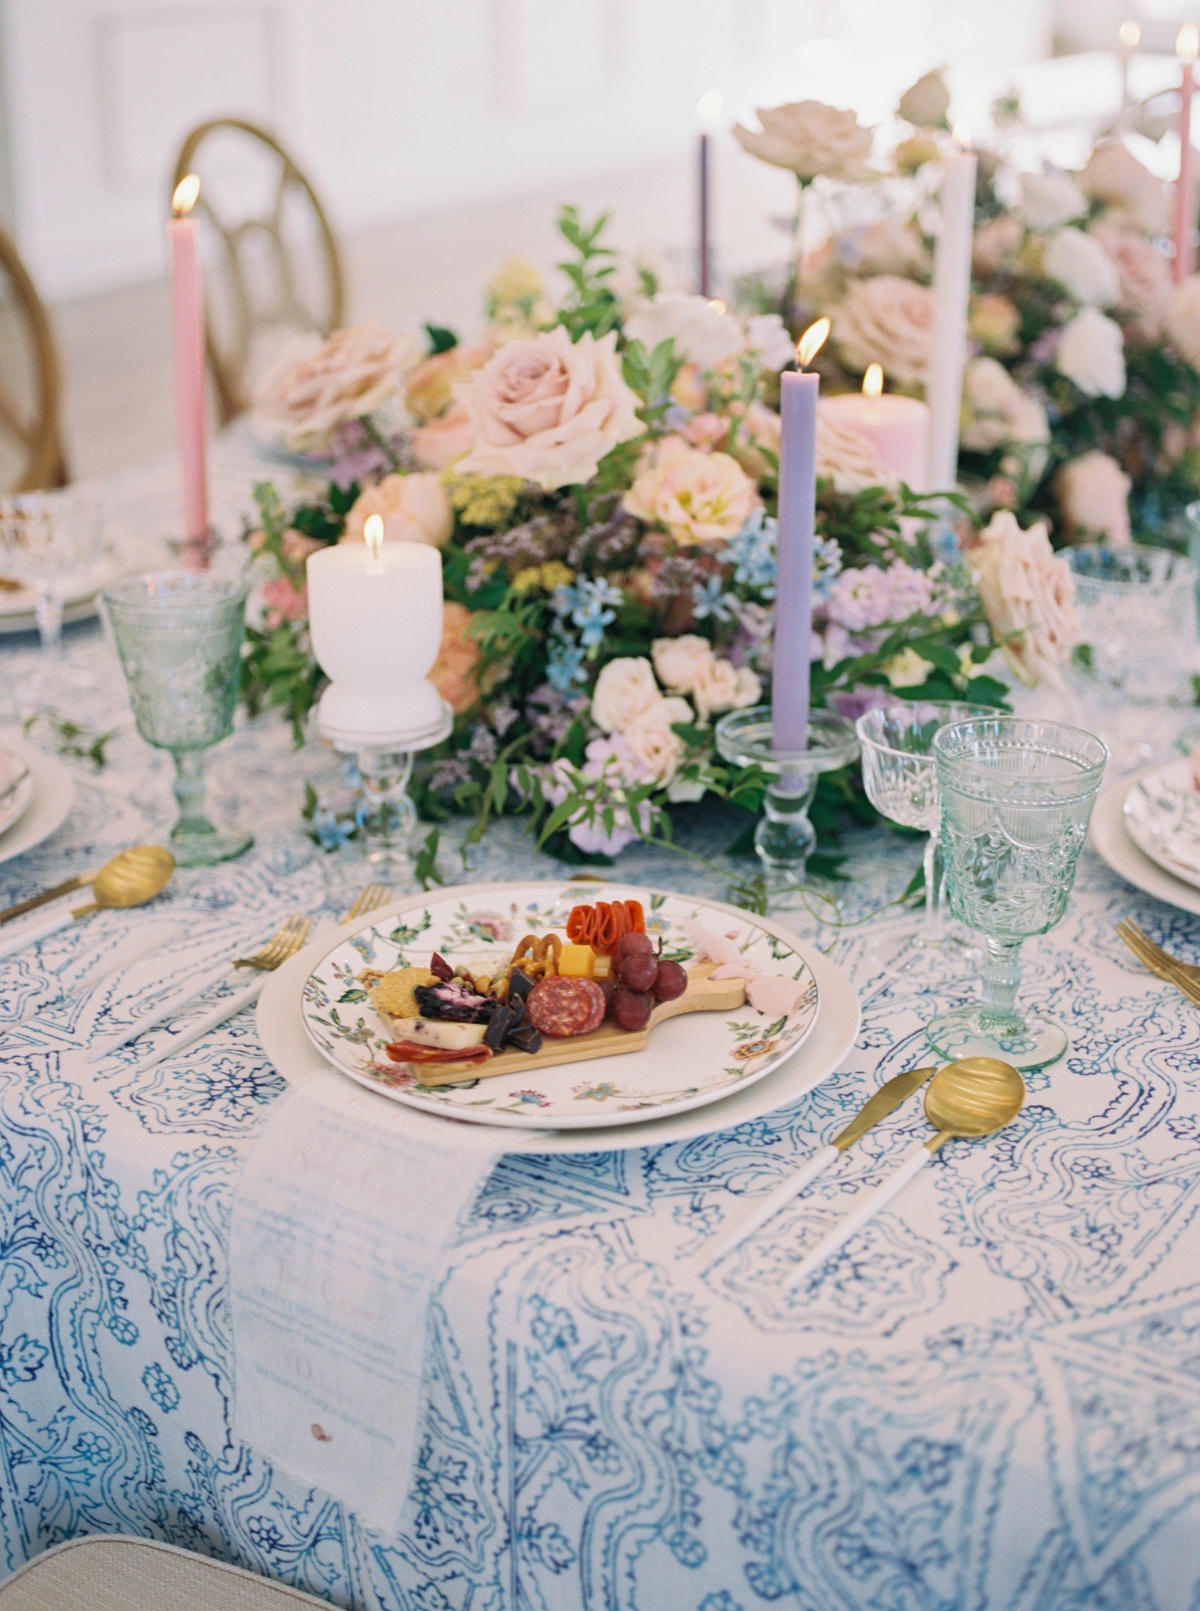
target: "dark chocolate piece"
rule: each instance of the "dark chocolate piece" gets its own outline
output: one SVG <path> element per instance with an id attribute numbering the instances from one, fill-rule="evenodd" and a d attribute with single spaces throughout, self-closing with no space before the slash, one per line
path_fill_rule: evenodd
<path id="1" fill-rule="evenodd" d="M 510 974 L 508 994 L 510 1001 L 515 997 L 523 1002 L 533 987 L 534 981 L 518 968 L 514 968 Z"/>
<path id="2" fill-rule="evenodd" d="M 512 1025 L 512 1014 L 509 1008 L 502 1004 L 496 1004 L 486 1029 L 483 1043 L 495 1051 L 500 1050 Z"/>
<path id="3" fill-rule="evenodd" d="M 526 1023 L 509 1030 L 507 1045 L 530 1055 L 537 1053 L 542 1047 L 542 1037 L 532 1024 Z"/>

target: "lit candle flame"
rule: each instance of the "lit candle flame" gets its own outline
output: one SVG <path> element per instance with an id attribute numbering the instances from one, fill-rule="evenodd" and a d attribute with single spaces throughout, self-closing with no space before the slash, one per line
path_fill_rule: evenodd
<path id="1" fill-rule="evenodd" d="M 725 105 L 724 95 L 719 89 L 711 88 L 701 95 L 697 104 L 696 113 L 702 129 L 709 133 L 715 132 L 723 116 Z"/>
<path id="2" fill-rule="evenodd" d="M 961 121 L 954 124 L 952 130 L 952 137 L 962 150 L 968 150 L 971 145 L 971 134 L 969 124 Z"/>
<path id="3" fill-rule="evenodd" d="M 177 218 L 187 217 L 193 210 L 199 197 L 201 185 L 199 177 L 193 173 L 189 173 L 176 185 L 172 199 L 172 215 Z"/>
<path id="4" fill-rule="evenodd" d="M 1200 30 L 1194 22 L 1185 22 L 1180 28 L 1176 39 L 1175 52 L 1179 60 L 1187 62 L 1195 62 L 1200 51 Z"/>
<path id="5" fill-rule="evenodd" d="M 1130 51 L 1136 50 L 1141 41 L 1141 28 L 1139 22 L 1132 20 L 1127 20 L 1121 24 L 1118 30 L 1118 37 L 1121 45 Z"/>
<path id="6" fill-rule="evenodd" d="M 379 514 L 371 514 L 364 522 L 363 533 L 369 556 L 367 569 L 369 574 L 382 574 L 381 553 L 384 537 L 384 522 Z"/>
<path id="7" fill-rule="evenodd" d="M 884 373 L 879 363 L 873 362 L 868 366 L 863 378 L 862 387 L 862 392 L 865 396 L 875 398 L 882 394 L 884 387 Z"/>
<path id="8" fill-rule="evenodd" d="M 799 368 L 804 369 L 810 364 L 826 341 L 831 331 L 831 321 L 827 318 L 821 318 L 804 331 L 797 345 L 797 363 Z"/>
<path id="9" fill-rule="evenodd" d="M 726 302 L 719 298 L 714 298 L 709 300 L 708 306 L 717 314 L 724 315 L 728 310 Z"/>

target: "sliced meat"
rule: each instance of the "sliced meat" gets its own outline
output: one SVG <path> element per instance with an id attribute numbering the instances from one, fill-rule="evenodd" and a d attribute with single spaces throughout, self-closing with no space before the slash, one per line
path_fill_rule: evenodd
<path id="1" fill-rule="evenodd" d="M 607 1004 L 604 993 L 594 980 L 549 976 L 537 982 L 529 994 L 527 1001 L 528 1020 L 541 1034 L 559 1038 L 568 1038 L 588 1033 L 598 1028 L 604 1019 Z"/>

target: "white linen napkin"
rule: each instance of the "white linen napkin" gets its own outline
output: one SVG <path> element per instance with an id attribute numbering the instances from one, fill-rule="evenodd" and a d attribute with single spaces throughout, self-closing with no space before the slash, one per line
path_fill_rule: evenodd
<path id="1" fill-rule="evenodd" d="M 233 1427 L 236 1434 L 302 1481 L 318 1485 L 379 1531 L 394 1534 L 409 1487 L 429 1301 L 443 1270 L 443 1253 L 461 1213 L 503 1150 L 494 1130 L 448 1121 L 402 1108 L 330 1071 L 295 1087 L 272 1110 L 244 1166 L 236 1191 L 229 1239 L 235 1376 Z"/>

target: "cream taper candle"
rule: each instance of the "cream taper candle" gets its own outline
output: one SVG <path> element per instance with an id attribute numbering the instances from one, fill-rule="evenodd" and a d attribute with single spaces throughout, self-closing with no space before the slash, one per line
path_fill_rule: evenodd
<path id="1" fill-rule="evenodd" d="M 941 229 L 936 248 L 934 276 L 934 309 L 925 394 L 930 410 L 929 490 L 953 489 L 957 479 L 957 461 L 963 375 L 965 366 L 973 236 L 976 157 L 972 151 L 960 150 L 945 159 L 941 195 Z"/>

